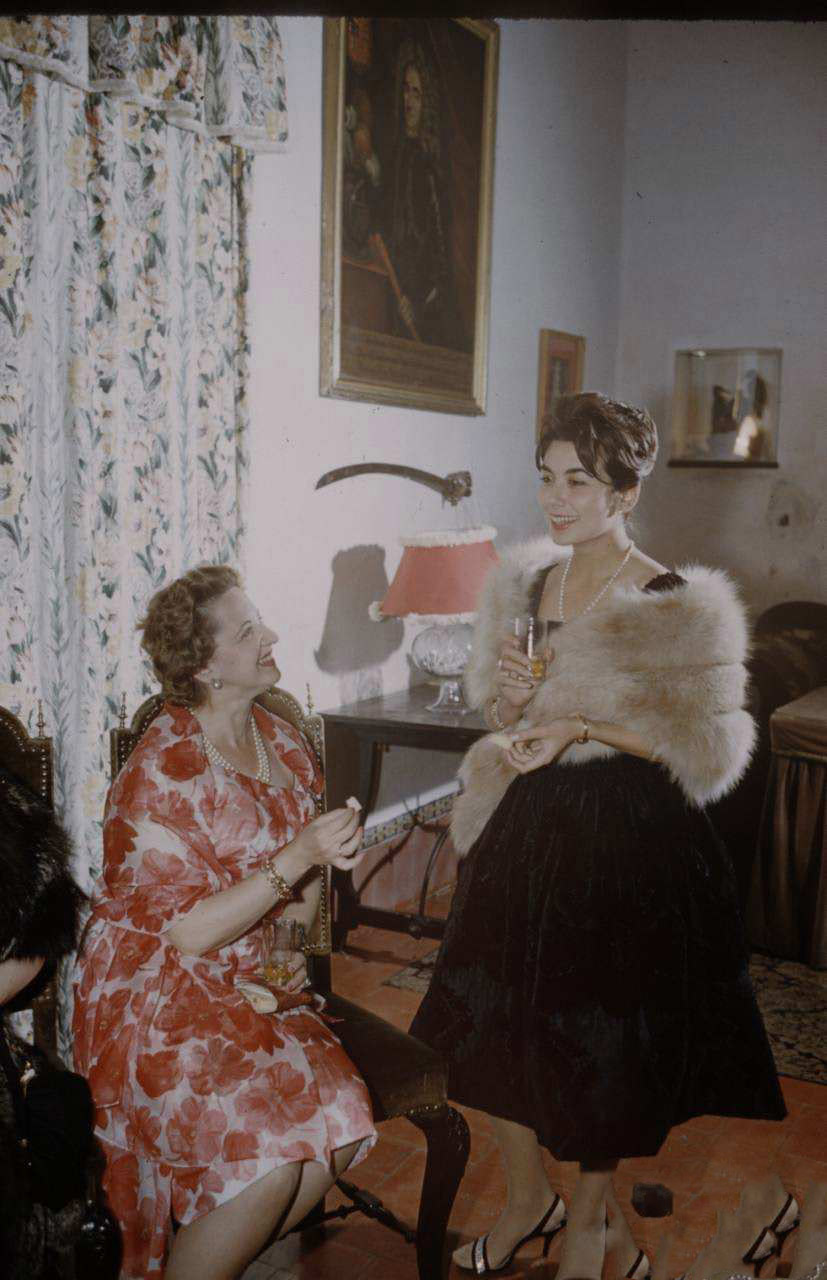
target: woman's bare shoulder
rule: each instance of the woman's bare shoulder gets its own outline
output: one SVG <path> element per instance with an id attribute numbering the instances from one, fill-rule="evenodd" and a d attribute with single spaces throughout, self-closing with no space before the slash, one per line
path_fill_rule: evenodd
<path id="1" fill-rule="evenodd" d="M 623 578 L 624 584 L 633 586 L 644 587 L 655 578 L 668 574 L 670 570 L 663 564 L 635 548 L 631 556 Z"/>

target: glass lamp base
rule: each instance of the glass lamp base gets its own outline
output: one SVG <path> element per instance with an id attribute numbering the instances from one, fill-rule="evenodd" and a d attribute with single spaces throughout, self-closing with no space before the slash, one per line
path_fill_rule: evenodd
<path id="1" fill-rule="evenodd" d="M 459 678 L 445 678 L 440 681 L 439 694 L 434 701 L 426 705 L 426 710 L 437 713 L 449 711 L 455 714 L 467 714 L 473 709 L 468 706 L 465 700 L 461 682 Z"/>
<path id="2" fill-rule="evenodd" d="M 465 702 L 461 682 L 461 678 L 471 652 L 472 628 L 468 623 L 450 623 L 446 624 L 436 624 L 419 633 L 415 638 L 412 647 L 412 656 L 417 666 L 440 682 L 440 690 L 436 699 L 426 709 L 436 713 L 449 711 L 455 714 L 464 714 L 472 710 Z"/>

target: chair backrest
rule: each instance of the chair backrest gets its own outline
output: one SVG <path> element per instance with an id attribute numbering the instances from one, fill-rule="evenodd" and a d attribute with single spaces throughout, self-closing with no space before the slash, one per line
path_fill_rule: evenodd
<path id="1" fill-rule="evenodd" d="M 827 604 L 809 601 L 786 601 L 773 606 L 760 615 L 755 624 L 750 667 L 761 698 L 759 717 L 766 720 L 777 707 L 800 697 L 811 690 L 827 682 Z"/>
<path id="2" fill-rule="evenodd" d="M 12 773 L 21 779 L 49 808 L 53 810 L 53 764 L 52 739 L 44 735 L 44 722 L 39 708 L 38 737 L 31 737 L 18 717 L 5 708 L 0 707 L 0 762 Z M 38 991 L 29 1005 L 13 1001 L 14 1010 L 31 1009 L 33 1017 L 34 1041 L 37 1046 L 53 1054 L 57 1052 L 57 980 L 53 977 L 41 988 L 36 979 L 33 985 Z"/>
<path id="3" fill-rule="evenodd" d="M 324 772 L 324 735 L 322 718 L 311 711 L 305 712 L 296 698 L 285 690 L 274 685 L 255 700 L 266 709 L 292 725 L 302 736 L 315 757 L 320 769 Z M 148 727 L 161 711 L 164 705 L 163 695 L 155 694 L 140 705 L 127 728 L 125 705 L 122 706 L 119 726 L 110 731 L 110 751 L 111 777 L 113 781 Z M 305 950 L 308 955 L 328 956 L 332 948 L 330 900 L 330 868 L 324 872 L 319 912 L 314 925 L 308 933 Z"/>

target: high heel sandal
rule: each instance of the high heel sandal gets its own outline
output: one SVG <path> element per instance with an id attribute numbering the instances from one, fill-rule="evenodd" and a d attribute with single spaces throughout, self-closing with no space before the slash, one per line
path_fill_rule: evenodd
<path id="1" fill-rule="evenodd" d="M 644 1251 L 639 1249 L 637 1256 L 634 1262 L 624 1275 L 624 1280 L 650 1280 L 651 1274 L 651 1267 L 649 1258 Z"/>
<path id="2" fill-rule="evenodd" d="M 798 1203 L 792 1195 L 788 1194 L 785 1203 L 772 1221 L 763 1228 L 753 1243 L 743 1256 L 743 1260 L 746 1264 L 755 1266 L 756 1276 L 760 1275 L 761 1268 L 766 1260 L 776 1254 L 780 1256 L 785 1239 L 800 1223 L 800 1211 Z"/>
<path id="3" fill-rule="evenodd" d="M 643 1250 L 638 1249 L 637 1255 L 631 1265 L 624 1274 L 623 1280 L 650 1280 L 651 1274 L 651 1266 L 649 1258 Z M 611 1223 L 607 1213 L 605 1224 L 607 1234 L 611 1227 Z"/>
<path id="4" fill-rule="evenodd" d="M 472 1244 L 470 1266 L 457 1262 L 456 1265 L 479 1276 L 489 1275 L 505 1271 L 510 1265 L 519 1249 L 530 1240 L 541 1237 L 543 1241 L 543 1257 L 546 1257 L 552 1241 L 557 1233 L 566 1225 L 566 1207 L 561 1197 L 556 1192 L 551 1205 L 533 1230 L 518 1240 L 506 1258 L 496 1266 L 491 1266 L 488 1259 L 487 1248 L 488 1234 L 475 1239 Z"/>
<path id="5" fill-rule="evenodd" d="M 754 1266 L 756 1277 L 760 1276 L 764 1263 L 774 1255 L 780 1256 L 785 1238 L 800 1224 L 800 1212 L 798 1204 L 792 1195 L 788 1194 L 786 1201 L 771 1223 L 764 1227 L 741 1259 L 745 1264 Z M 686 1273 L 682 1273 L 676 1280 L 686 1280 Z M 734 1276 L 732 1280 L 740 1280 Z"/>

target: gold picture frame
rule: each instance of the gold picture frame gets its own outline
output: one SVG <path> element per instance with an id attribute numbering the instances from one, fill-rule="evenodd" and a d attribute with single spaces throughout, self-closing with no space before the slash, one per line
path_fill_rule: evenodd
<path id="1" fill-rule="evenodd" d="M 583 381 L 586 339 L 581 336 L 550 329 L 541 329 L 539 336 L 538 391 L 536 429 L 536 439 L 540 438 L 543 418 L 552 406 L 555 399 L 560 395 L 578 393 L 583 390 Z"/>
<path id="2" fill-rule="evenodd" d="M 499 27 L 491 20 L 462 19 L 326 18 L 324 25 L 320 395 L 441 412 L 476 415 L 486 410 L 493 174 L 499 42 Z"/>

